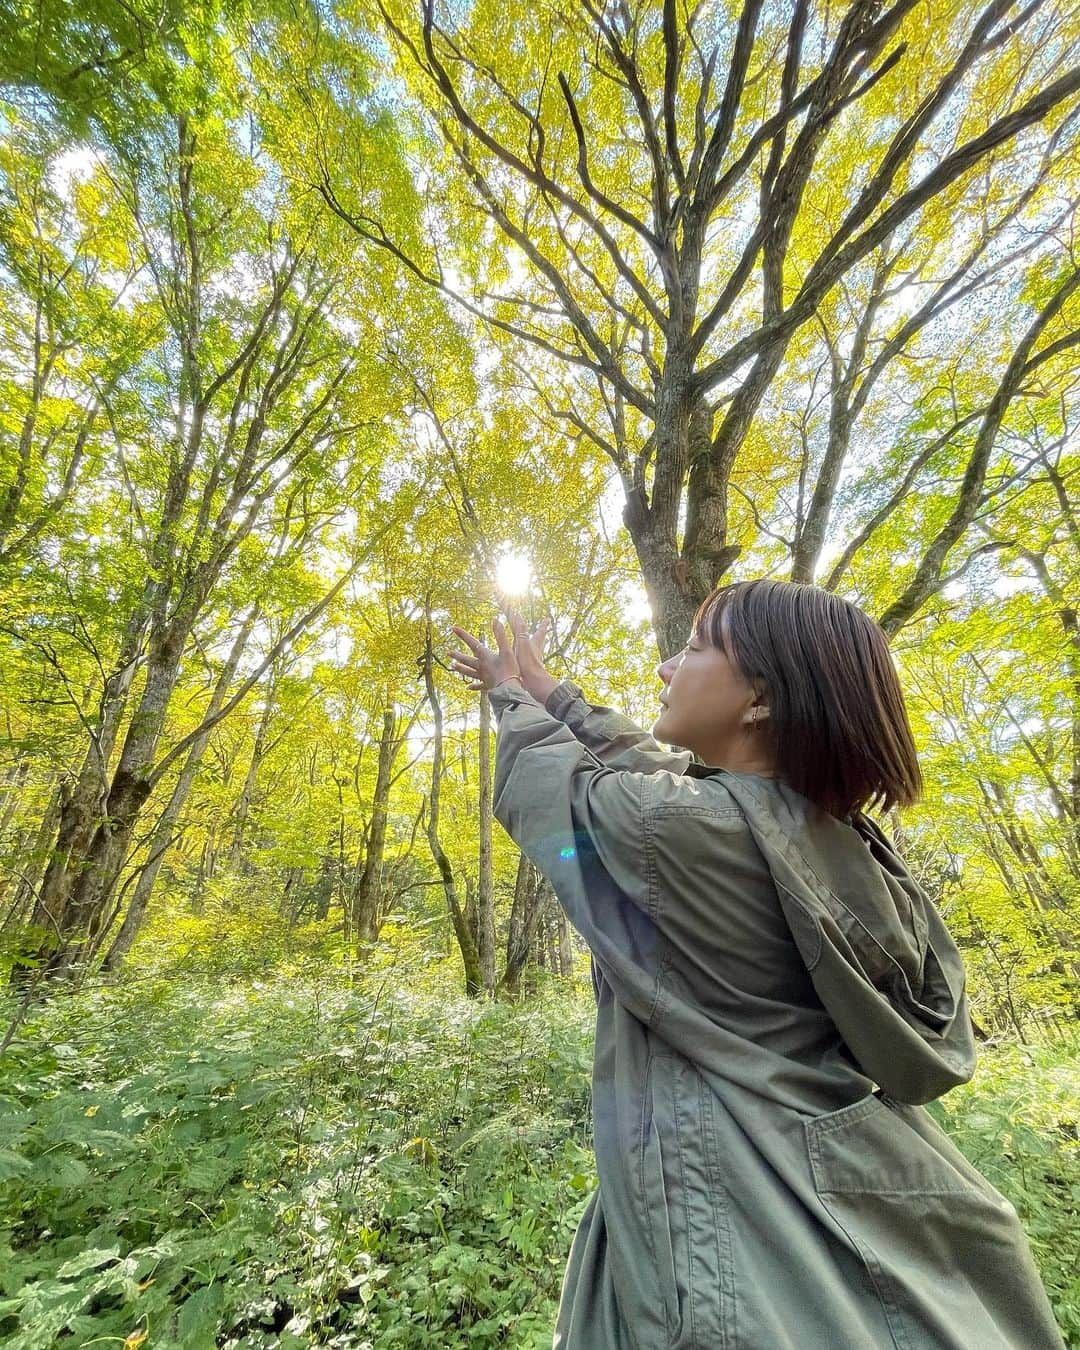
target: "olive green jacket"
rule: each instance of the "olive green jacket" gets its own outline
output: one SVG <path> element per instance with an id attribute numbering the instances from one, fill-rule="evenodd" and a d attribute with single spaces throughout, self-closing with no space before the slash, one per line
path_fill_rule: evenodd
<path id="1" fill-rule="evenodd" d="M 961 958 L 940 916 L 877 826 L 861 813 L 841 822 L 778 780 L 702 766 L 689 752 L 670 753 L 617 711 L 589 705 L 567 681 L 542 705 L 515 681 L 490 692 L 498 722 L 494 815 L 550 881 L 569 919 L 591 949 L 597 1012 L 593 1089 L 594 1142 L 599 1183 L 574 1234 L 553 1341 L 558 1350 L 931 1350 L 1061 1350 L 1061 1339 L 1014 1207 L 959 1153 L 921 1105 L 971 1077 L 976 1062 Z"/>

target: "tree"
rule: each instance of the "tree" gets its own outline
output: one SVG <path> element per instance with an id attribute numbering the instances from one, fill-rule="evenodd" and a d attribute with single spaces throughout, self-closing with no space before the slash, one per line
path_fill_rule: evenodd
<path id="1" fill-rule="evenodd" d="M 273 657 L 330 604 L 349 572 L 287 623 L 275 649 L 207 723 L 161 757 L 157 752 L 188 645 L 217 589 L 237 566 L 251 566 L 257 555 L 246 543 L 280 521 L 283 555 L 298 558 L 318 547 L 339 549 L 332 523 L 363 500 L 364 484 L 378 468 L 379 423 L 378 384 L 354 331 L 344 329 L 361 315 L 354 245 L 316 255 L 317 222 L 294 211 L 280 188 L 260 203 L 257 188 L 275 183 L 263 145 L 243 145 L 224 119 L 232 110 L 223 93 L 200 117 L 158 115 L 155 159 L 112 150 L 101 164 L 100 209 L 149 284 L 156 315 L 155 347 L 114 392 L 103 392 L 121 477 L 116 491 L 132 512 L 143 557 L 141 583 L 127 578 L 127 614 L 117 656 L 95 652 L 108 672 L 84 761 L 61 806 L 56 847 L 43 879 L 34 916 L 49 969 L 63 971 L 97 944 L 132 831 L 149 794 L 178 755 L 233 708 Z M 123 728 L 126 700 L 137 670 L 143 678 L 134 713 Z M 351 542 L 354 570 L 368 546 L 361 523 Z M 47 651 L 32 630 L 15 626 L 27 642 Z M 394 527 L 392 509 L 371 533 Z M 223 90 L 232 72 L 228 66 L 216 72 Z M 119 761 L 110 767 L 111 746 L 120 738 Z"/>
<path id="2" fill-rule="evenodd" d="M 935 260 L 949 280 L 936 288 L 930 316 L 955 303 L 990 242 L 1042 181 L 1024 169 L 1036 129 L 1052 164 L 1072 143 L 1080 69 L 1066 67 L 1077 46 L 1076 15 L 995 0 L 974 13 L 942 15 L 929 26 L 910 0 L 887 7 L 861 0 L 835 15 L 798 0 L 785 24 L 756 0 L 746 0 L 734 24 L 710 7 L 681 14 L 673 3 L 538 8 L 526 39 L 513 10 L 443 11 L 427 0 L 421 12 L 376 0 L 400 70 L 444 145 L 450 163 L 425 168 L 429 195 L 438 189 L 448 222 L 426 249 L 356 202 L 341 131 L 325 107 L 315 108 L 319 191 L 350 227 L 502 335 L 535 349 L 537 380 L 568 421 L 616 465 L 624 489 L 624 516 L 653 606 L 661 655 L 681 648 L 695 607 L 745 549 L 732 532 L 731 479 L 757 413 L 794 340 L 843 280 L 868 267 L 880 279 L 927 265 L 920 227 L 936 215 L 951 222 L 949 245 Z M 812 525 L 796 561 L 801 577 L 811 565 L 838 461 L 835 447 L 822 469 Z M 934 546 L 914 587 L 897 599 L 889 622 L 900 624 L 932 586 L 939 553 L 956 541 L 952 526 Z M 1015 188 L 1002 204 L 983 191 L 983 171 Z M 887 326 L 895 355 L 914 333 L 906 317 Z"/>
<path id="3" fill-rule="evenodd" d="M 475 998 L 483 992 L 484 982 L 479 945 L 473 925 L 467 921 L 466 910 L 461 901 L 452 863 L 440 837 L 441 803 L 443 780 L 443 713 L 434 678 L 434 659 L 430 602 L 425 612 L 427 631 L 424 653 L 419 661 L 432 714 L 434 727 L 430 793 L 428 803 L 426 832 L 433 858 L 438 868 L 454 932 L 463 962 L 466 994 Z"/>

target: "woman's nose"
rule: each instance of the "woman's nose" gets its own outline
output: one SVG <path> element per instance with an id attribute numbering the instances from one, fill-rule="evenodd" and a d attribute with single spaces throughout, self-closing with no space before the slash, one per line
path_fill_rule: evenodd
<path id="1" fill-rule="evenodd" d="M 661 664 L 657 668 L 657 673 L 662 682 L 666 685 L 670 682 L 674 667 L 674 661 L 670 660 Z"/>

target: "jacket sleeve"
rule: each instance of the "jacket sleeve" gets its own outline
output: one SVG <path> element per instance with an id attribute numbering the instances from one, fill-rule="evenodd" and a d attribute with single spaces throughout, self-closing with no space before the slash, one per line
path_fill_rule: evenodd
<path id="1" fill-rule="evenodd" d="M 605 764 L 642 773 L 649 773 L 661 770 L 682 774 L 695 759 L 690 751 L 665 751 L 648 732 L 614 709 L 589 703 L 578 685 L 566 679 L 558 685 L 546 699 L 546 710 L 566 725 L 577 739 Z"/>
<path id="2" fill-rule="evenodd" d="M 649 822 L 647 795 L 658 778 L 681 782 L 664 773 L 639 773 L 609 766 L 580 741 L 517 682 L 499 685 L 489 694 L 498 725 L 494 781 L 494 814 L 520 848 L 549 880 L 568 918 L 590 948 L 603 976 L 640 1020 L 649 1023 L 656 1012 L 663 944 L 655 919 L 657 889 L 650 865 L 646 835 Z"/>
<path id="3" fill-rule="evenodd" d="M 511 682 L 492 689 L 490 699 L 498 721 L 493 798 L 493 813 L 518 845 L 550 880 L 585 937 L 591 924 L 581 911 L 585 884 L 598 880 L 600 871 L 637 906 L 648 911 L 651 900 L 645 853 L 643 789 L 648 775 L 616 768 L 604 762 L 521 686 Z"/>
<path id="4" fill-rule="evenodd" d="M 593 953 L 595 965 L 622 1004 L 649 1026 L 662 1016 L 662 972 L 673 959 L 697 960 L 702 941 L 715 934 L 722 897 L 734 898 L 735 880 L 746 865 L 748 848 L 756 850 L 737 801 L 695 775 L 650 767 L 644 772 L 610 766 L 583 744 L 516 681 L 492 689 L 490 702 L 498 720 L 493 813 L 518 845 L 549 880 L 564 911 Z M 697 883 L 702 846 L 707 844 L 710 872 L 707 894 Z M 708 902 L 689 902 L 701 892 Z"/>

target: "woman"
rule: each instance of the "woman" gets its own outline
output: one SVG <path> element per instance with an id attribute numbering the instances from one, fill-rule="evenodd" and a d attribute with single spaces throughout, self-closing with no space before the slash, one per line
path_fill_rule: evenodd
<path id="1" fill-rule="evenodd" d="M 863 806 L 913 803 L 922 785 L 903 699 L 883 631 L 858 608 L 815 586 L 758 580 L 715 589 L 698 611 L 686 649 L 659 666 L 662 711 L 650 734 L 545 672 L 539 656 L 542 628 L 530 638 L 514 615 L 513 641 L 496 621 L 497 651 L 455 627 L 468 652 L 453 652 L 453 667 L 489 694 L 498 719 L 494 814 L 552 884 L 570 920 L 591 949 L 597 1012 L 592 1108 L 598 1185 L 571 1244 L 554 1338 L 556 1350 L 869 1350 L 1061 1350 L 1062 1342 L 1014 1208 L 962 1156 L 920 1106 L 972 1077 L 975 1057 L 961 958 L 936 909 Z"/>

